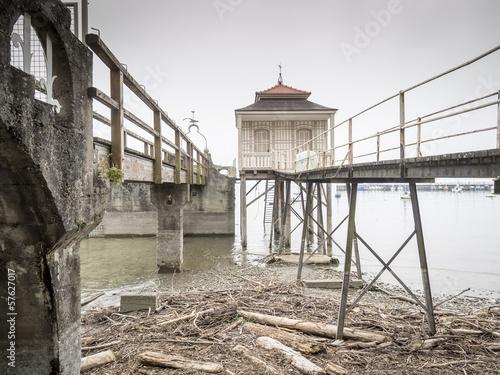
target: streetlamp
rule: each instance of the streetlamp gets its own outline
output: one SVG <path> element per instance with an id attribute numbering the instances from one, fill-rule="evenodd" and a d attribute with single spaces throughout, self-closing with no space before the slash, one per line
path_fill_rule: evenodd
<path id="1" fill-rule="evenodd" d="M 199 121 L 194 119 L 194 115 L 195 111 L 193 109 L 192 114 L 192 118 L 184 118 L 183 121 L 185 120 L 189 120 L 190 126 L 189 124 L 188 131 L 186 134 L 187 135 L 190 133 L 192 128 L 194 127 L 196 128 L 196 132 L 202 136 L 204 138 L 205 142 L 205 147 L 204 152 L 207 156 L 209 151 L 207 145 L 207 140 L 205 136 L 199 131 L 199 127 L 197 124 L 198 122 Z"/>

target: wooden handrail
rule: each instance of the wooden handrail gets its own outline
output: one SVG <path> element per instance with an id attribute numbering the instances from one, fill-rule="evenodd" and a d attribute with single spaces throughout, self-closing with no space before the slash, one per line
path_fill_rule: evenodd
<path id="1" fill-rule="evenodd" d="M 174 150 L 175 166 L 175 183 L 181 183 L 180 172 L 182 168 L 188 170 L 187 183 L 196 183 L 200 180 L 205 184 L 208 173 L 208 159 L 192 142 L 150 95 L 146 91 L 145 87 L 139 84 L 105 44 L 97 34 L 86 34 L 85 39 L 86 43 L 110 70 L 111 77 L 111 96 L 94 87 L 88 88 L 88 95 L 98 101 L 111 110 L 111 120 L 96 112 L 93 113 L 93 118 L 112 128 L 112 152 L 113 164 L 122 169 L 123 154 L 125 145 L 125 133 L 138 140 L 144 142 L 146 154 L 154 154 L 155 166 L 154 179 L 155 183 L 162 183 L 162 174 L 163 152 L 166 156 L 173 154 L 163 148 L 163 142 Z M 126 86 L 153 111 L 153 128 L 134 114 L 123 107 L 123 89 L 122 84 Z M 129 130 L 122 132 L 124 118 L 154 137 L 154 141 L 150 141 Z M 162 122 L 174 131 L 175 137 L 173 141 L 162 135 Z M 194 164 L 196 163 L 202 176 L 195 179 Z M 194 161 L 195 151 L 199 160 Z M 188 164 L 183 167 L 182 162 Z M 153 146 L 154 150 L 149 149 Z"/>

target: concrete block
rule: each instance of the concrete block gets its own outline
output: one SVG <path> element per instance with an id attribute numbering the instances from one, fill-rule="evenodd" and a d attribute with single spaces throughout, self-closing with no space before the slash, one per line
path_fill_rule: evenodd
<path id="1" fill-rule="evenodd" d="M 342 280 L 324 279 L 326 280 L 303 280 L 306 287 L 311 288 L 315 288 L 336 289 L 341 289 L 342 285 Z M 349 283 L 350 288 L 354 288 L 359 289 L 363 287 L 363 281 L 359 279 L 351 279 Z"/>
<path id="2" fill-rule="evenodd" d="M 158 307 L 158 295 L 155 293 L 125 293 L 121 295 L 120 308 L 120 312 L 128 312 L 151 309 L 154 310 Z"/>

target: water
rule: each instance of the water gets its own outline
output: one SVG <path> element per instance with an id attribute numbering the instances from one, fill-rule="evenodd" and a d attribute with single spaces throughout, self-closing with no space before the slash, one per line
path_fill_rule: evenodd
<path id="1" fill-rule="evenodd" d="M 485 199 L 485 191 L 467 191 L 461 194 L 443 191 L 420 191 L 419 198 L 432 292 L 436 295 L 449 295 L 470 287 L 469 296 L 500 298 L 500 197 Z M 158 275 L 156 265 L 156 238 L 112 239 L 91 238 L 83 241 L 81 246 L 82 292 L 83 296 L 103 290 L 111 294 L 124 290 L 139 289 L 151 283 L 170 285 L 172 275 Z M 237 236 L 213 237 L 185 237 L 184 242 L 184 272 L 175 275 L 176 283 L 188 282 L 192 275 L 202 270 L 230 269 L 236 265 L 241 266 L 257 265 L 258 260 L 269 253 L 269 228 L 266 235 L 263 230 L 263 201 L 259 200 L 248 208 L 248 246 L 246 250 L 241 249 L 238 223 L 236 228 Z M 358 191 L 356 218 L 357 233 L 380 255 L 387 262 L 414 230 L 411 201 L 401 199 L 398 192 L 374 190 Z M 390 266 L 411 289 L 422 290 L 422 284 L 416 242 L 414 237 Z M 363 272 L 374 275 L 383 267 L 360 243 L 361 264 Z M 334 228 L 347 214 L 348 210 L 346 193 L 342 191 L 342 197 L 333 199 Z M 333 235 L 334 240 L 344 249 L 346 240 L 346 223 Z M 292 251 L 300 250 L 300 226 L 292 235 Z M 379 280 L 398 286 L 396 280 L 386 271 Z M 332 254 L 340 258 L 339 270 L 343 269 L 343 253 L 334 245 Z M 294 207 L 299 210 L 302 203 L 295 203 Z M 292 229 L 298 221 L 293 218 Z"/>

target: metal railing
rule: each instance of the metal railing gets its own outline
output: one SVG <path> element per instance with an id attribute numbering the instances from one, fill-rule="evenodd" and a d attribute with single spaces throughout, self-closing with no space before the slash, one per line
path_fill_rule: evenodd
<path id="1" fill-rule="evenodd" d="M 95 87 L 89 88 L 88 94 L 109 109 L 111 114 L 109 119 L 101 114 L 94 111 L 93 119 L 111 128 L 111 162 L 113 166 L 123 170 L 123 164 L 125 148 L 133 147 L 132 143 L 143 144 L 134 150 L 154 162 L 154 183 L 163 183 L 162 164 L 168 165 L 174 169 L 174 183 L 181 184 L 181 170 L 185 170 L 187 184 L 205 184 L 208 176 L 208 158 L 193 143 L 159 106 L 157 102 L 146 92 L 145 87 L 139 84 L 106 46 L 97 34 L 86 34 L 86 43 L 110 70 L 110 96 Z M 153 126 L 151 126 L 133 113 L 124 107 L 124 90 L 125 86 L 152 111 Z M 166 136 L 162 125 L 166 125 L 171 134 L 170 138 Z M 131 128 L 123 128 L 125 119 Z"/>
<path id="2" fill-rule="evenodd" d="M 415 147 L 415 157 L 423 157 L 421 146 L 429 142 L 434 142 L 446 139 L 485 132 L 492 132 L 496 130 L 496 148 L 500 148 L 500 91 L 490 93 L 481 97 L 463 102 L 408 120 L 406 118 L 406 111 L 405 94 L 413 90 L 467 66 L 499 50 L 500 46 L 498 46 L 469 61 L 399 92 L 363 110 L 295 148 L 284 152 L 286 158 L 293 160 L 295 172 L 312 169 L 332 167 L 346 164 L 351 166 L 356 159 L 371 157 L 371 161 L 380 161 L 383 153 L 399 150 L 399 160 L 403 160 L 408 157 L 407 148 Z M 426 139 L 422 139 L 422 126 L 431 123 L 470 112 L 482 110 L 497 105 L 497 114 L 496 125 L 487 127 L 431 137 Z M 398 99 L 399 113 L 399 124 L 390 127 L 370 135 L 353 139 L 353 120 L 360 116 L 381 106 L 381 105 Z M 333 144 L 326 147 L 328 139 L 336 139 L 330 132 L 338 132 L 342 126 L 347 135 L 345 142 L 338 145 Z M 374 139 L 376 143 L 375 150 L 370 150 L 361 154 L 354 154 L 355 145 Z M 394 143 L 389 147 L 381 149 L 381 138 L 399 134 L 399 143 Z M 322 150 L 310 151 L 312 144 L 320 138 L 325 146 Z M 412 142 L 407 142 L 407 130 L 416 128 L 416 139 Z M 341 155 L 343 159 L 335 159 L 335 155 L 342 149 L 347 149 Z M 306 149 L 307 155 L 300 158 L 296 157 L 304 153 Z M 313 162 L 312 158 L 317 159 L 317 163 Z M 467 108 L 458 110 L 457 109 L 468 106 Z M 300 165 L 298 159 L 302 160 Z M 487 103 L 483 102 L 490 99 Z"/>

